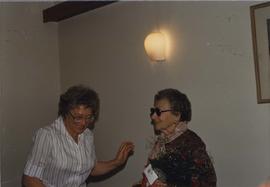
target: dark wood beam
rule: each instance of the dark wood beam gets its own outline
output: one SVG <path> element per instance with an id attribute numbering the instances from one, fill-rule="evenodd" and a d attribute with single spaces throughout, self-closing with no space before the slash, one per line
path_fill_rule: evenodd
<path id="1" fill-rule="evenodd" d="M 65 19 L 69 18 L 88 11 L 91 10 L 116 2 L 117 1 L 65 1 L 67 2 L 63 2 L 51 7 L 44 10 L 43 11 L 43 21 L 44 23 L 49 22 L 58 22 Z"/>

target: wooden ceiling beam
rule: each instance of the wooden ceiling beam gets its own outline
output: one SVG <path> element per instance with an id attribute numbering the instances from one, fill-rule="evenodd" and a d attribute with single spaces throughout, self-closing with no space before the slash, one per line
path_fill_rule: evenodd
<path id="1" fill-rule="evenodd" d="M 44 23 L 49 22 L 58 22 L 65 19 L 75 16 L 88 11 L 93 10 L 97 8 L 105 6 L 112 3 L 117 2 L 115 1 L 65 1 L 67 2 L 63 2 L 51 7 L 43 10 L 43 21 Z"/>

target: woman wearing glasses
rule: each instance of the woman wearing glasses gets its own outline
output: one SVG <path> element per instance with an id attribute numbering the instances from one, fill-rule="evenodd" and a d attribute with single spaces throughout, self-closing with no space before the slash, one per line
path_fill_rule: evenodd
<path id="1" fill-rule="evenodd" d="M 60 97 L 58 114 L 59 116 L 51 125 L 40 129 L 36 133 L 32 150 L 30 153 L 24 170 L 23 183 L 26 187 L 87 187 L 85 182 L 89 175 L 94 176 L 105 174 L 123 165 L 127 160 L 134 148 L 134 145 L 130 142 L 124 142 L 120 147 L 116 155 L 115 159 L 108 161 L 96 161 L 95 149 L 93 141 L 93 133 L 90 129 L 98 119 L 99 111 L 99 99 L 97 94 L 95 91 L 83 86 L 75 86 L 70 88 Z"/>
<path id="2" fill-rule="evenodd" d="M 191 119 L 191 105 L 186 95 L 175 89 L 165 89 L 160 91 L 155 95 L 154 102 L 154 108 L 151 107 L 150 116 L 157 138 L 152 150 L 149 155 L 148 161 L 143 174 L 143 180 L 138 186 L 145 187 L 149 186 L 154 187 L 172 186 L 183 187 L 216 187 L 216 176 L 214 168 L 210 159 L 206 151 L 206 146 L 199 136 L 194 132 L 188 129 L 188 123 Z"/>

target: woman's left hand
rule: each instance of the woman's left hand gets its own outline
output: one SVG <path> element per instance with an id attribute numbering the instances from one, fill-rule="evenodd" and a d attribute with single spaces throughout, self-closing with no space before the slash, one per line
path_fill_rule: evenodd
<path id="1" fill-rule="evenodd" d="M 126 142 L 122 143 L 116 155 L 115 159 L 107 161 L 97 161 L 95 165 L 90 174 L 90 175 L 95 176 L 103 175 L 124 164 L 127 160 L 129 156 L 133 153 L 134 147 L 133 143 L 131 142 Z"/>
<path id="2" fill-rule="evenodd" d="M 125 163 L 130 155 L 133 154 L 134 148 L 134 144 L 131 142 L 123 142 L 119 148 L 118 152 L 117 152 L 115 160 L 118 166 L 119 164 L 119 166 Z"/>

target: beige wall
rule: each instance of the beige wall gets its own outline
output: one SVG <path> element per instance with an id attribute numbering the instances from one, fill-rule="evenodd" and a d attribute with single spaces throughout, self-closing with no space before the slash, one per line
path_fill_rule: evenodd
<path id="1" fill-rule="evenodd" d="M 218 179 L 218 187 L 254 187 L 268 176 L 270 171 L 270 111 L 269 104 L 257 104 L 250 23 L 249 6 L 255 2 L 119 2 L 64 21 L 59 24 L 59 41 L 61 73 L 61 85 L 64 89 L 76 83 L 83 83 L 91 86 L 99 92 L 101 99 L 101 115 L 95 131 L 97 153 L 98 159 L 108 159 L 113 157 L 120 141 L 128 139 L 134 141 L 136 148 L 135 154 L 122 172 L 106 181 L 88 185 L 97 187 L 124 186 L 129 186 L 141 177 L 141 173 L 149 150 L 148 145 L 153 132 L 149 122 L 149 109 L 152 105 L 154 95 L 158 90 L 169 87 L 176 88 L 188 94 L 193 106 L 193 119 L 189 127 L 196 131 L 206 142 L 210 153 L 213 157 Z M 172 42 L 172 53 L 166 63 L 152 64 L 144 53 L 143 42 L 147 34 L 157 27 L 167 30 Z"/>
<path id="2" fill-rule="evenodd" d="M 42 10 L 50 6 L 52 3 L 5 3 L 1 2 L 0 5 L 0 84 L 0 117 L 1 169 L 1 180 L 0 182 L 2 187 L 19 187 L 24 166 L 27 154 L 30 148 L 34 131 L 38 128 L 48 124 L 57 116 L 57 102 L 60 89 L 59 72 L 57 34 L 57 24 L 44 24 L 42 21 Z"/>

